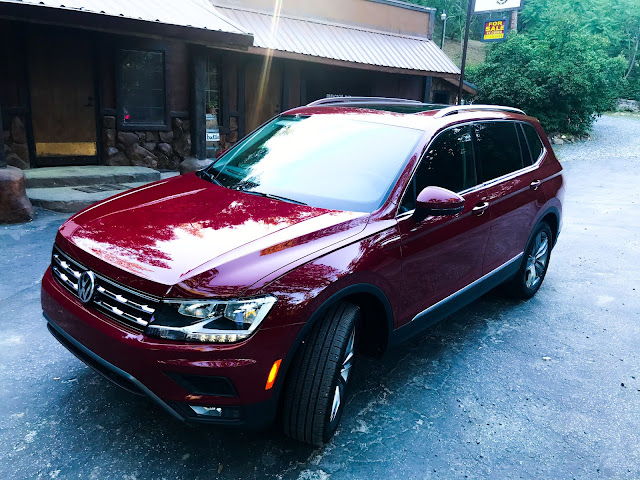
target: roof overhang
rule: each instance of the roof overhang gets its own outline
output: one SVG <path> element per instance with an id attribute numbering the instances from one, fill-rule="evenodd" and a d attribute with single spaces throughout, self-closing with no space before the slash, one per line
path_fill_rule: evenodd
<path id="1" fill-rule="evenodd" d="M 60 3 L 65 0 L 0 0 L 0 18 L 31 22 L 57 25 L 116 33 L 159 38 L 174 38 L 185 42 L 209 45 L 224 45 L 228 47 L 245 49 L 253 44 L 253 36 L 222 15 L 206 1 L 192 0 L 160 0 L 156 2 L 141 2 L 122 0 L 110 0 L 106 2 L 95 0 L 71 0 Z"/>
<path id="2" fill-rule="evenodd" d="M 334 23 L 312 19 L 281 15 L 276 18 L 270 13 L 248 9 L 217 6 L 218 10 L 233 22 L 254 35 L 254 45 L 248 49 L 249 53 L 338 66 L 395 73 L 452 78 L 459 78 L 460 70 L 447 55 L 429 38 L 406 35 L 370 29 L 358 26 Z"/>

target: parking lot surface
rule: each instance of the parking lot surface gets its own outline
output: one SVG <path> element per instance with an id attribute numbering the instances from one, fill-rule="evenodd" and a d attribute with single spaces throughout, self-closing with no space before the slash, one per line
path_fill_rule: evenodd
<path id="1" fill-rule="evenodd" d="M 304 446 L 284 438 L 276 429 L 261 434 L 182 425 L 146 398 L 130 395 L 96 374 L 59 345 L 46 330 L 39 303 L 39 281 L 48 264 L 54 235 L 66 216 L 41 210 L 31 224 L 0 226 L 0 478 L 5 479 L 295 479 L 568 478 L 640 478 L 640 140 L 640 118 L 604 116 L 597 122 L 591 141 L 556 148 L 567 178 L 564 226 L 545 281 L 537 296 L 527 302 L 513 302 L 494 291 L 380 360 L 363 359 L 356 367 L 352 394 L 336 437 L 322 449 Z"/>

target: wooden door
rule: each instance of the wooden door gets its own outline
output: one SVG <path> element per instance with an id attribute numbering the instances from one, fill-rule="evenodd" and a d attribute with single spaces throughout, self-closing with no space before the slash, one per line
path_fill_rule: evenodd
<path id="1" fill-rule="evenodd" d="M 246 132 L 249 133 L 271 118 L 280 113 L 281 107 L 281 85 L 282 73 L 281 64 L 269 57 L 262 57 L 259 62 L 252 62 L 247 65 L 246 70 L 245 84 Z"/>
<path id="2" fill-rule="evenodd" d="M 41 27 L 35 27 L 29 36 L 28 53 L 28 61 L 33 133 L 36 155 L 35 166 L 79 165 L 97 163 L 96 127 L 92 54 L 91 43 L 86 33 L 70 33 L 60 29 Z"/>

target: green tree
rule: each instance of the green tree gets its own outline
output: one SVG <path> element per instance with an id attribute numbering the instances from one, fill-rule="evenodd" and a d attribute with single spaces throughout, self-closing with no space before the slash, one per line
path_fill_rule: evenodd
<path id="1" fill-rule="evenodd" d="M 505 42 L 495 45 L 489 53 L 485 63 L 469 70 L 469 79 L 478 86 L 478 102 L 509 105 L 524 109 L 528 114 L 538 117 L 548 131 L 578 134 L 587 133 L 597 116 L 610 108 L 618 90 L 618 85 L 624 73 L 626 61 L 621 57 L 611 58 L 606 53 L 609 42 L 602 37 L 588 35 L 571 23 L 548 26 L 546 36 L 539 39 L 526 35 L 510 34 Z"/>

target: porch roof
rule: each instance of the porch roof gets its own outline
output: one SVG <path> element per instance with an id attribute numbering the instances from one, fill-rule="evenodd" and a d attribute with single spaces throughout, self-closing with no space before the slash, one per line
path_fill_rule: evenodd
<path id="1" fill-rule="evenodd" d="M 224 16 L 206 0 L 16 0 L 0 0 L 0 17 L 81 27 L 85 28 L 178 38 L 205 44 L 228 43 L 245 47 L 253 44 L 252 35 Z"/>
<path id="2" fill-rule="evenodd" d="M 234 22 L 254 35 L 254 46 L 249 48 L 251 52 L 322 63 L 422 75 L 449 76 L 458 76 L 461 72 L 449 57 L 431 40 L 427 38 L 375 30 L 353 25 L 332 23 L 313 19 L 294 17 L 283 15 L 276 17 L 269 13 L 248 9 L 218 5 L 217 9 Z"/>

